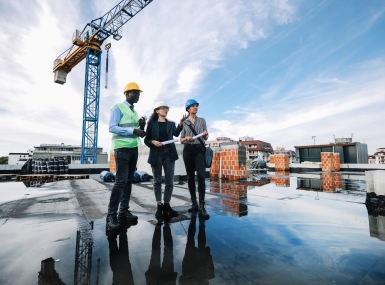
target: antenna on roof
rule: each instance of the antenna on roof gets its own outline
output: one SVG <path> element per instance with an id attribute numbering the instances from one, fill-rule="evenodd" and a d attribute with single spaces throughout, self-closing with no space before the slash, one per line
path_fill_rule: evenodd
<path id="1" fill-rule="evenodd" d="M 315 137 L 317 136 L 312 136 L 313 144 L 314 146 L 315 144 Z"/>

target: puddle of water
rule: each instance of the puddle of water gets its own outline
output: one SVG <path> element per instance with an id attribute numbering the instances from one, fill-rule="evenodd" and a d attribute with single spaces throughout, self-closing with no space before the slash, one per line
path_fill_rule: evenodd
<path id="1" fill-rule="evenodd" d="M 140 217 L 139 223 L 118 234 L 105 235 L 105 219 L 95 220 L 89 227 L 87 221 L 76 215 L 54 215 L 47 217 L 32 217 L 20 219 L 10 219 L 0 227 L 0 237 L 2 244 L 0 251 L 1 284 L 36 284 L 38 278 L 51 283 L 59 278 L 65 284 L 249 284 L 357 284 L 381 284 L 385 277 L 384 217 L 369 216 L 364 203 L 365 193 L 363 180 L 341 178 L 341 184 L 334 190 L 317 189 L 316 185 L 322 185 L 322 175 L 317 177 L 297 177 L 282 175 L 264 175 L 261 179 L 244 183 L 209 181 L 207 207 L 211 217 L 206 223 L 198 218 L 159 226 L 155 226 Z M 47 193 L 58 193 L 47 184 Z M 25 193 L 21 189 L 11 188 L 18 192 L 22 197 Z M 0 183 L 0 193 L 10 191 L 3 189 Z"/>

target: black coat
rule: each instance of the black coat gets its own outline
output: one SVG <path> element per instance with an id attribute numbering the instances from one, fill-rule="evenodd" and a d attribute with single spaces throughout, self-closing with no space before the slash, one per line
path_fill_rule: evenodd
<path id="1" fill-rule="evenodd" d="M 148 159 L 148 163 L 152 165 L 156 165 L 157 161 L 158 151 L 158 147 L 151 144 L 151 140 L 155 140 L 159 141 L 159 125 L 158 121 L 152 121 L 147 127 L 146 132 L 146 136 L 144 142 L 149 148 L 150 146 L 150 151 Z M 173 136 L 178 137 L 183 128 L 178 125 L 177 128 L 174 122 L 166 120 L 167 124 L 167 139 L 172 141 Z M 179 158 L 176 149 L 175 144 L 170 144 L 172 160 L 174 161 Z"/>

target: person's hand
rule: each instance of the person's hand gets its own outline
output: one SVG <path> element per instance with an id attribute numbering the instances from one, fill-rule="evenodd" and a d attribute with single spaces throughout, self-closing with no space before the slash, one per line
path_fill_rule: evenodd
<path id="1" fill-rule="evenodd" d="M 188 136 L 187 135 L 186 140 L 190 142 L 194 141 L 194 138 L 190 136 Z"/>
<path id="2" fill-rule="evenodd" d="M 141 117 L 139 120 L 139 124 L 141 131 L 142 129 L 143 131 L 146 124 L 146 118 L 145 117 Z"/>
<path id="3" fill-rule="evenodd" d="M 154 146 L 159 147 L 163 146 L 164 145 L 160 142 L 155 140 L 152 140 L 151 142 Z"/>
<path id="4" fill-rule="evenodd" d="M 146 132 L 140 129 L 134 129 L 133 132 L 134 134 L 142 138 L 146 135 Z"/>
<path id="5" fill-rule="evenodd" d="M 188 118 L 189 114 L 187 113 L 185 114 L 184 114 L 180 120 L 179 126 L 182 126 L 184 121 Z"/>
<path id="6" fill-rule="evenodd" d="M 203 134 L 204 139 L 207 140 L 209 136 L 209 133 L 206 131 L 204 131 Z"/>

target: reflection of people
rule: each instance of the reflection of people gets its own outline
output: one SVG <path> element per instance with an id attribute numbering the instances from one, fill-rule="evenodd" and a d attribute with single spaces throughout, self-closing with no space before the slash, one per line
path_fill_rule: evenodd
<path id="1" fill-rule="evenodd" d="M 115 285 L 123 284 L 126 285 L 134 284 L 134 282 L 129 255 L 128 243 L 127 239 L 127 235 L 126 231 L 122 229 L 119 235 L 119 247 L 117 241 L 117 234 L 112 234 L 108 235 L 109 249 L 110 257 L 110 266 L 113 273 L 113 280 L 112 284 Z"/>
<path id="2" fill-rule="evenodd" d="M 152 243 L 152 250 L 150 262 L 148 269 L 145 274 L 146 280 L 147 285 L 158 284 L 176 284 L 176 281 L 178 273 L 174 271 L 173 248 L 173 241 L 171 231 L 169 224 L 166 223 L 163 227 L 164 249 L 164 253 L 163 262 L 161 266 L 161 225 L 159 224 L 155 227 L 154 232 Z"/>
<path id="3" fill-rule="evenodd" d="M 111 110 L 110 116 L 109 131 L 113 134 L 112 139 L 112 147 L 114 150 L 116 165 L 116 180 L 111 192 L 108 210 L 106 225 L 107 230 L 116 230 L 120 228 L 120 223 L 126 224 L 136 220 L 138 217 L 132 214 L 129 210 L 129 204 L 131 193 L 134 174 L 138 158 L 138 145 L 140 145 L 140 138 L 145 136 L 144 128 L 145 122 L 144 118 L 139 119 L 137 112 L 134 109 L 134 104 L 138 102 L 142 91 L 136 83 L 132 82 L 125 85 L 124 93 L 126 97 L 126 102 L 116 104 Z M 119 209 L 119 214 L 117 218 L 118 207 Z"/>
<path id="4" fill-rule="evenodd" d="M 180 142 L 184 144 L 183 153 L 183 158 L 185 165 L 188 181 L 188 187 L 192 203 L 192 207 L 187 211 L 194 212 L 198 211 L 198 207 L 196 199 L 195 170 L 197 174 L 199 199 L 199 213 L 208 220 L 209 216 L 205 208 L 205 173 L 206 169 L 205 160 L 205 153 L 206 149 L 203 142 L 208 139 L 208 133 L 205 119 L 197 116 L 199 103 L 195 99 L 190 99 L 185 103 L 186 110 L 189 114 L 188 119 L 184 121 L 183 128 L 180 137 L 181 138 Z M 192 129 L 198 134 L 203 134 L 203 136 L 197 139 L 193 138 L 195 135 Z"/>
<path id="5" fill-rule="evenodd" d="M 192 216 L 188 230 L 187 242 L 185 251 L 185 255 L 182 262 L 182 274 L 179 279 L 179 283 L 182 285 L 186 284 L 209 284 L 209 280 L 215 277 L 213 260 L 210 251 L 210 247 L 206 245 L 205 221 L 202 217 L 199 222 L 198 247 L 195 247 L 196 220 L 196 216 Z"/>
<path id="6" fill-rule="evenodd" d="M 162 213 L 167 213 L 172 216 L 176 217 L 179 214 L 171 208 L 170 203 L 173 190 L 175 161 L 179 158 L 174 143 L 163 145 L 162 142 L 172 140 L 174 136 L 177 138 L 182 130 L 183 121 L 188 117 L 184 114 L 176 128 L 175 123 L 166 119 L 169 110 L 169 106 L 165 102 L 161 101 L 155 104 L 153 113 L 148 121 L 146 136 L 144 140 L 145 144 L 150 147 L 150 151 L 148 161 L 151 164 L 153 176 L 153 187 L 157 205 L 157 210 L 155 216 L 158 220 L 162 217 Z M 162 169 L 163 167 L 165 178 L 165 187 L 163 199 L 164 204 L 162 204 Z"/>

